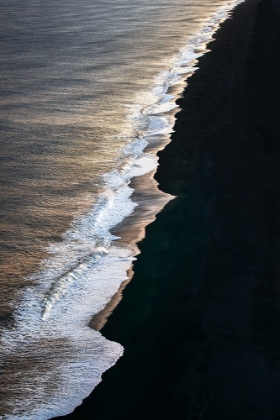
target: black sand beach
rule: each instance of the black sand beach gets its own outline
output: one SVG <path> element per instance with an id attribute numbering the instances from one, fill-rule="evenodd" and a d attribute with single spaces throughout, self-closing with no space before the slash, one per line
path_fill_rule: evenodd
<path id="1" fill-rule="evenodd" d="M 280 3 L 276 0 L 248 0 L 236 8 L 232 18 L 224 22 L 209 47 L 212 51 L 199 59 L 199 69 L 190 79 L 182 99 L 178 101 L 183 110 L 178 114 L 172 141 L 160 155 L 160 165 L 156 176 L 162 190 L 177 196 L 176 200 L 171 201 L 148 228 L 146 237 L 140 244 L 141 253 L 134 267 L 134 278 L 124 291 L 123 299 L 103 329 L 102 334 L 107 338 L 121 343 L 125 349 L 124 355 L 113 368 L 104 374 L 102 382 L 74 413 L 65 417 L 70 419 L 119 420 L 157 419 L 216 420 L 275 420 L 280 418 L 280 77 Z"/>

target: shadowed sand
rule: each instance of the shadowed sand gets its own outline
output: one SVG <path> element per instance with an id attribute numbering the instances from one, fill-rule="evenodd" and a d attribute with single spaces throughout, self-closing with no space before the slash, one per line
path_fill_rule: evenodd
<path id="1" fill-rule="evenodd" d="M 145 230 L 147 225 L 154 221 L 157 213 L 165 206 L 167 202 L 173 199 L 171 195 L 163 193 L 158 189 L 158 184 L 154 177 L 156 171 L 153 171 L 138 178 L 132 179 L 130 185 L 135 191 L 132 196 L 132 200 L 138 204 L 133 213 L 120 224 L 110 231 L 110 232 L 120 238 L 117 243 L 123 243 L 128 244 L 135 249 L 134 255 L 138 255 L 139 251 L 136 244 L 141 241 L 145 236 Z M 123 291 L 134 275 L 132 268 L 127 271 L 127 278 L 121 285 L 118 291 L 111 299 L 102 311 L 94 315 L 89 325 L 92 328 L 99 331 L 103 328 L 112 312 L 121 301 Z"/>

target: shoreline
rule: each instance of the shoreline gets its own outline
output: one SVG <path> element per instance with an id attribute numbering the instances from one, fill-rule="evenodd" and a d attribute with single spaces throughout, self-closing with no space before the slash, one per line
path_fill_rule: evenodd
<path id="1" fill-rule="evenodd" d="M 132 136 L 117 136 L 113 142 L 123 146 L 113 169 L 101 174 L 100 184 L 92 182 L 93 195 L 86 197 L 94 202 L 87 212 L 74 219 L 60 239 L 53 234 L 54 242 L 49 243 L 47 250 L 49 256 L 42 263 L 41 269 L 28 278 L 33 285 L 24 292 L 24 297 L 15 310 L 16 322 L 14 330 L 5 332 L 3 341 L 11 342 L 7 349 L 12 348 L 13 370 L 4 369 L 2 379 L 7 397 L 1 407 L 1 413 L 21 416 L 23 412 L 27 417 L 45 419 L 71 412 L 99 383 L 104 372 L 114 365 L 123 353 L 123 347 L 117 342 L 109 341 L 98 332 L 121 299 L 123 289 L 133 273 L 130 268 L 138 249 L 133 253 L 135 244 L 145 236 L 145 224 L 151 223 L 171 195 L 159 191 L 153 176 L 157 164 L 156 151 L 164 147 L 169 140 L 173 125 L 177 94 L 186 85 L 184 78 L 193 73 L 196 60 L 206 49 L 204 48 L 221 22 L 225 19 L 237 1 L 233 1 L 216 9 L 217 5 L 205 4 L 209 19 L 198 20 L 195 25 L 190 13 L 191 23 L 171 29 L 180 35 L 181 47 L 178 51 L 169 32 L 163 46 L 164 50 L 173 43 L 172 53 L 165 54 L 167 67 L 157 74 L 147 91 L 140 89 L 129 109 L 127 124 L 133 126 Z M 33 346 L 34 359 L 25 365 L 22 361 L 29 357 L 30 345 Z M 150 144 L 142 154 L 148 138 Z M 122 238 L 117 242 L 112 233 Z M 158 63 L 156 59 L 153 63 L 158 70 Z M 140 206 L 134 212 L 134 207 L 140 202 Z M 134 200 L 131 196 L 135 186 Z M 93 313 L 99 314 L 91 320 Z M 120 222 L 128 215 L 127 221 Z M 46 351 L 52 353 L 47 358 Z M 159 31 L 166 27 L 161 25 Z M 112 150 L 108 149 L 108 157 Z M 52 346 L 46 346 L 50 341 Z M 153 67 L 151 62 L 150 74 Z"/>
<path id="2" fill-rule="evenodd" d="M 280 248 L 278 239 L 280 200 L 278 191 L 280 178 L 278 137 L 280 126 L 276 118 L 279 108 L 276 94 L 271 89 L 277 85 L 280 63 L 273 53 L 280 39 L 278 28 L 280 11 L 274 0 L 248 0 L 233 11 L 233 17 L 226 20 L 214 36 L 215 40 L 207 45 L 212 51 L 199 59 L 199 69 L 189 80 L 183 97 L 177 101 L 182 110 L 176 115 L 175 132 L 169 145 L 159 153 L 160 163 L 156 176 L 162 190 L 176 196 L 147 228 L 146 236 L 139 245 L 141 253 L 134 265 L 134 278 L 124 291 L 124 297 L 102 332 L 105 337 L 124 344 L 125 354 L 112 369 L 105 373 L 101 383 L 75 412 L 63 417 L 71 419 L 141 419 L 145 418 L 204 419 L 275 419 L 279 417 L 280 370 L 277 364 L 280 346 L 278 335 L 280 314 L 278 277 L 280 270 L 278 259 Z M 270 32 L 271 19 L 275 35 Z"/>
<path id="3" fill-rule="evenodd" d="M 157 106 L 166 101 L 162 98 L 167 98 L 167 104 L 176 103 L 182 96 L 188 84 L 188 79 L 196 72 L 198 59 L 208 52 L 207 46 L 222 23 L 231 16 L 232 10 L 245 0 L 232 0 L 228 4 L 222 5 L 208 18 L 204 22 L 200 29 L 189 38 L 173 58 L 171 68 L 166 70 L 169 74 L 166 80 L 168 87 L 159 103 L 159 104 L 147 105 L 141 112 L 142 116 L 151 123 L 151 118 L 165 121 L 166 127 L 169 127 L 168 132 L 161 134 L 156 132 L 152 135 L 144 135 L 138 138 L 148 142 L 142 152 L 142 157 L 151 155 L 156 157 L 171 141 L 171 135 L 176 119 L 176 114 L 181 110 L 177 105 L 169 110 L 158 113 Z M 168 202 L 176 197 L 158 188 L 158 183 L 156 179 L 158 164 L 152 171 L 130 179 L 129 187 L 133 190 L 131 201 L 137 205 L 130 215 L 126 216 L 119 224 L 110 229 L 110 233 L 119 238 L 115 245 L 122 245 L 132 247 L 134 258 L 140 253 L 137 244 L 144 239 L 147 226 L 155 220 L 156 216 L 165 206 Z M 122 292 L 133 277 L 133 264 L 127 272 L 127 277 L 121 284 L 118 291 L 112 297 L 101 312 L 96 313 L 88 325 L 95 330 L 99 331 L 103 328 L 113 311 L 122 299 Z M 179 79 L 172 82 L 174 69 Z M 161 74 L 161 72 L 154 81 L 154 88 L 158 85 L 156 81 Z M 155 113 L 151 113 L 149 109 L 154 109 Z M 194 43 L 199 45 L 194 47 Z"/>

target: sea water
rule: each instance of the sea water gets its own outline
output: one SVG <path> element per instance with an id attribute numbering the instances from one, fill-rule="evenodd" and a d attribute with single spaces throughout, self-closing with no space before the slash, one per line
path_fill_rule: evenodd
<path id="1" fill-rule="evenodd" d="M 1 183 L 1 263 L 0 328 L 1 332 L 0 419 L 46 419 L 71 412 L 101 380 L 102 373 L 116 363 L 123 352 L 121 344 L 108 341 L 101 333 L 89 327 L 92 317 L 102 311 L 126 280 L 137 251 L 136 244 L 139 239 L 139 225 L 143 238 L 145 225 L 153 220 L 156 214 L 172 197 L 159 191 L 152 176 L 158 164 L 156 153 L 169 142 L 177 106 L 175 101 L 186 85 L 185 79 L 196 70 L 197 58 L 207 51 L 206 47 L 217 28 L 239 1 L 211 0 L 57 0 L 2 0 L 0 6 L 0 61 L 1 99 L 0 103 Z M 138 194 L 130 182 L 140 176 L 139 186 L 147 183 L 145 194 Z"/>

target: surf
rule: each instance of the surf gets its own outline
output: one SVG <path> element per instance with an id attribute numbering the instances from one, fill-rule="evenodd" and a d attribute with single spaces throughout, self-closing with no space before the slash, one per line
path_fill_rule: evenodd
<path id="1" fill-rule="evenodd" d="M 133 102 L 127 105 L 128 124 L 133 127 L 134 137 L 129 139 L 119 154 L 118 165 L 111 171 L 102 175 L 98 193 L 92 197 L 93 204 L 89 211 L 75 220 L 70 228 L 63 234 L 61 242 L 51 243 L 47 249 L 48 257 L 42 262 L 41 269 L 29 279 L 31 284 L 23 290 L 20 304 L 14 302 L 15 316 L 14 329 L 2 331 L 1 344 L 2 360 L 16 367 L 13 372 L 3 371 L 2 381 L 4 389 L 11 389 L 14 383 L 20 392 L 14 392 L 6 403 L 7 414 L 4 419 L 46 419 L 71 412 L 92 390 L 101 380 L 102 374 L 116 363 L 123 353 L 123 347 L 118 343 L 111 342 L 88 326 L 93 315 L 98 314 L 118 291 L 123 282 L 127 280 L 129 271 L 139 250 L 130 243 L 119 242 L 119 237 L 110 232 L 121 224 L 125 224 L 126 219 L 133 214 L 138 205 L 132 198 L 136 191 L 131 186 L 132 179 L 155 172 L 158 164 L 157 152 L 169 142 L 178 108 L 176 100 L 187 84 L 187 80 L 197 69 L 197 59 L 207 52 L 207 47 L 218 27 L 229 15 L 232 9 L 243 1 L 234 1 L 220 7 L 214 15 L 204 21 L 197 33 L 188 38 L 177 54 L 169 59 L 165 69 L 156 76 L 149 90 L 137 94 Z M 154 180 L 153 188 L 158 191 L 160 199 L 154 203 L 149 222 L 153 220 L 165 204 L 175 198 L 157 189 L 157 185 Z M 120 133 L 120 137 L 126 138 L 126 133 Z M 22 370 L 23 363 L 26 369 Z"/>

